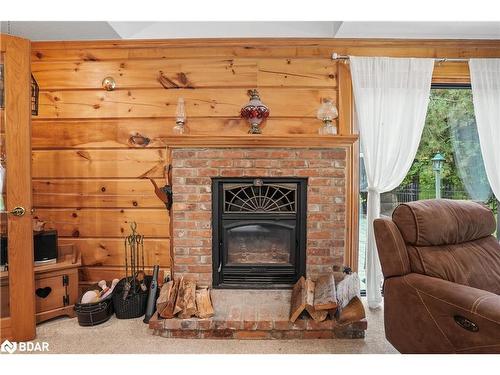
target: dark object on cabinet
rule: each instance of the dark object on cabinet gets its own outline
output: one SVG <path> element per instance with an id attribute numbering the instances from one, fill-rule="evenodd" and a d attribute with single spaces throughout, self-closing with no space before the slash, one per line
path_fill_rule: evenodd
<path id="1" fill-rule="evenodd" d="M 53 263 L 56 263 L 58 256 L 58 236 L 56 230 L 46 230 L 48 231 L 35 232 L 33 233 L 34 249 L 34 259 L 35 265 L 41 265 Z M 8 238 L 2 234 L 1 238 L 0 265 L 3 266 L 8 264 Z"/>

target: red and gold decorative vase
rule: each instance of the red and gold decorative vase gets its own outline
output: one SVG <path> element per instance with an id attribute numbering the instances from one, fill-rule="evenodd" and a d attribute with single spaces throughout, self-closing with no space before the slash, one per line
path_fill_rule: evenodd
<path id="1" fill-rule="evenodd" d="M 264 120 L 268 117 L 270 112 L 268 107 L 261 102 L 258 92 L 255 88 L 254 90 L 248 90 L 248 95 L 250 96 L 250 100 L 241 110 L 241 117 L 247 120 L 251 126 L 250 130 L 247 132 L 250 134 L 261 134 L 262 132 L 259 126 L 262 122 Z"/>

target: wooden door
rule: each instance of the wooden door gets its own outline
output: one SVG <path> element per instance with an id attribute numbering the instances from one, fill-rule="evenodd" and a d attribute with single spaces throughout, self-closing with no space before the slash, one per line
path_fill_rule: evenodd
<path id="1" fill-rule="evenodd" d="M 17 341 L 26 341 L 35 338 L 35 313 L 33 241 L 31 213 L 32 207 L 31 164 L 31 79 L 30 56 L 30 41 L 0 33 L 0 50 L 3 80 L 3 90 L 0 108 L 2 164 L 5 176 L 2 193 L 3 203 L 1 218 L 3 233 L 7 238 L 7 256 L 8 270 L 1 271 L 2 305 L 2 317 L 0 326 L 2 339 L 7 338 Z"/>

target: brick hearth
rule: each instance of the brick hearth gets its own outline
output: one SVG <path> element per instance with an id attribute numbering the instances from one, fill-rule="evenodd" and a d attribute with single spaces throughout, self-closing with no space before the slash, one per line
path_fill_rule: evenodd
<path id="1" fill-rule="evenodd" d="M 340 269 L 343 264 L 346 236 L 346 150 L 340 147 L 331 149 L 285 148 L 212 148 L 208 149 L 196 148 L 174 149 L 172 153 L 172 181 L 174 201 L 172 218 L 173 224 L 173 269 L 176 277 L 182 275 L 196 279 L 199 284 L 212 285 L 212 233 L 211 229 L 212 211 L 211 177 L 308 177 L 307 204 L 307 225 L 306 274 L 313 278 L 328 271 Z"/>
<path id="2" fill-rule="evenodd" d="M 148 323 L 154 334 L 164 337 L 189 338 L 253 339 L 320 339 L 343 338 L 363 338 L 367 327 L 367 320 L 363 320 L 344 325 L 340 325 L 334 320 L 330 318 L 322 322 L 316 322 L 306 316 L 302 316 L 293 323 L 289 321 L 291 290 L 225 290 L 215 289 L 211 291 L 215 314 L 214 318 L 204 319 L 191 318 L 187 319 L 162 319 L 155 315 Z"/>

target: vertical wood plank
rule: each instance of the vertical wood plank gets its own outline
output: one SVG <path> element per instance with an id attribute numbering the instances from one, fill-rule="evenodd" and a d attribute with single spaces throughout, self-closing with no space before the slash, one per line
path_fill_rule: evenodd
<path id="1" fill-rule="evenodd" d="M 30 41 L 6 35 L 0 35 L 1 44 L 5 47 L 5 64 L 4 68 L 5 78 L 6 149 L 7 159 L 7 210 L 11 211 L 16 206 L 25 207 L 26 215 L 18 217 L 8 214 L 9 262 L 9 269 L 10 309 L 12 336 L 15 341 L 27 341 L 33 339 L 36 333 L 35 320 L 34 268 L 31 211 L 32 206 L 31 185 L 31 109 L 30 88 L 31 79 L 30 56 Z"/>
<path id="2" fill-rule="evenodd" d="M 359 145 L 359 141 L 356 141 L 349 149 L 347 155 L 347 169 L 348 177 L 346 178 L 347 184 L 346 189 L 347 193 L 346 204 L 346 240 L 344 258 L 344 263 L 349 266 L 356 272 L 358 268 L 359 240 Z M 354 108 L 351 75 L 349 65 L 345 62 L 338 61 L 338 81 L 339 86 L 337 104 L 338 102 L 339 117 L 338 121 L 339 125 L 339 134 L 344 135 L 349 134 L 358 133 L 354 123 Z"/>
<path id="3" fill-rule="evenodd" d="M 338 96 L 337 101 L 339 116 L 339 134 L 343 135 L 352 134 L 353 102 L 352 83 L 349 65 L 345 62 L 338 61 L 338 75 L 339 85 L 337 93 Z"/>

